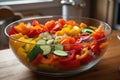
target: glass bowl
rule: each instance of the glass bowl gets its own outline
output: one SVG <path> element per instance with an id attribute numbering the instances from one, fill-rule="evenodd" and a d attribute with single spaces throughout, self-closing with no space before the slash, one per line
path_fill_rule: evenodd
<path id="1" fill-rule="evenodd" d="M 22 63 L 31 70 L 38 73 L 42 75 L 53 76 L 68 76 L 76 74 L 85 71 L 89 69 L 99 62 L 102 58 L 103 55 L 106 51 L 108 46 L 109 38 L 112 32 L 111 28 L 107 23 L 94 19 L 82 17 L 70 17 L 54 16 L 43 16 L 41 17 L 35 17 L 22 19 L 14 22 L 10 24 L 5 28 L 5 32 L 6 34 L 9 38 L 9 45 L 13 52 Z"/>

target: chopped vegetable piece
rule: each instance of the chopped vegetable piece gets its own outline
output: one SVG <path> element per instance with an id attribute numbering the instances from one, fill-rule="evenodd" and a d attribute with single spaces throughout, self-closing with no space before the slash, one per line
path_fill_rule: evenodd
<path id="1" fill-rule="evenodd" d="M 48 32 L 43 32 L 45 33 L 41 33 L 39 36 L 43 39 L 48 40 L 53 38 L 51 34 Z"/>
<path id="2" fill-rule="evenodd" d="M 68 56 L 68 53 L 64 51 L 59 50 L 55 50 L 53 53 L 58 56 L 64 56 L 62 57 L 67 56 Z"/>
<path id="3" fill-rule="evenodd" d="M 64 50 L 64 49 L 63 45 L 59 44 L 56 44 L 55 46 L 55 50 Z"/>
<path id="4" fill-rule="evenodd" d="M 27 55 L 30 62 L 32 62 L 38 55 L 39 54 L 43 53 L 43 51 L 44 50 L 40 49 L 39 45 L 35 45 L 32 50 L 27 54 L 29 55 Z"/>
<path id="5" fill-rule="evenodd" d="M 80 31 L 83 33 L 87 32 L 90 33 L 94 32 L 95 31 L 91 28 L 89 27 L 85 27 Z"/>
<path id="6" fill-rule="evenodd" d="M 40 48 L 42 49 L 43 53 L 41 54 L 45 55 L 49 54 L 51 51 L 51 47 L 48 45 L 41 45 Z"/>

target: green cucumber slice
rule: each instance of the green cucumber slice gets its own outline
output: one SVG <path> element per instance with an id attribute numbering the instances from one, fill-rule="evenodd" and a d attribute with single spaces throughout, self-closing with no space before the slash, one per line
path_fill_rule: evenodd
<path id="1" fill-rule="evenodd" d="M 46 32 L 42 33 L 39 35 L 42 39 L 49 40 L 53 38 L 51 34 L 49 32 Z"/>
<path id="2" fill-rule="evenodd" d="M 55 50 L 63 50 L 64 48 L 62 44 L 56 44 L 55 46 Z"/>
<path id="3" fill-rule="evenodd" d="M 43 51 L 43 53 L 41 54 L 46 55 L 51 52 L 51 47 L 48 45 L 41 45 L 40 47 Z"/>
<path id="4" fill-rule="evenodd" d="M 64 51 L 60 50 L 55 50 L 53 53 L 58 56 L 62 56 L 63 57 L 68 56 L 68 53 Z"/>
<path id="5" fill-rule="evenodd" d="M 84 33 L 86 32 L 91 33 L 95 31 L 93 29 L 89 27 L 84 27 L 86 28 L 83 28 L 81 32 Z"/>
<path id="6" fill-rule="evenodd" d="M 48 44 L 52 44 L 54 41 L 54 39 L 51 39 L 46 42 Z"/>
<path id="7" fill-rule="evenodd" d="M 39 40 L 39 42 L 38 40 L 36 44 L 46 44 L 46 41 L 42 39 Z"/>
<path id="8" fill-rule="evenodd" d="M 36 58 L 38 54 L 43 53 L 43 50 L 40 49 L 39 45 L 35 45 L 31 51 L 27 54 L 29 61 L 31 62 Z"/>

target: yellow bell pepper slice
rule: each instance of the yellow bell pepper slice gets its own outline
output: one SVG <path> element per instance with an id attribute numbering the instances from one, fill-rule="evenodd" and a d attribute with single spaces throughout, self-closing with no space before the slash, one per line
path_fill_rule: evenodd
<path id="1" fill-rule="evenodd" d="M 23 63 L 28 64 L 27 57 L 27 53 L 25 53 L 25 50 L 21 47 L 19 47 L 17 51 L 17 55 L 20 59 L 20 61 L 21 59 Z"/>
<path id="2" fill-rule="evenodd" d="M 34 41 L 29 41 L 29 42 L 25 44 L 25 51 L 28 52 L 32 50 L 36 42 L 33 40 Z"/>
<path id="3" fill-rule="evenodd" d="M 76 59 L 79 60 L 83 59 L 84 58 L 88 55 L 88 50 L 89 49 L 85 48 L 83 50 L 84 53 L 81 55 L 76 55 Z"/>
<path id="4" fill-rule="evenodd" d="M 61 36 L 65 33 L 62 31 L 57 31 L 56 34 L 57 36 Z"/>
<path id="5" fill-rule="evenodd" d="M 103 32 L 103 26 L 101 25 L 94 31 L 97 32 Z"/>
<path id="6" fill-rule="evenodd" d="M 75 26 L 70 30 L 68 31 L 70 36 L 71 34 L 73 36 L 79 34 L 81 29 L 77 26 Z"/>

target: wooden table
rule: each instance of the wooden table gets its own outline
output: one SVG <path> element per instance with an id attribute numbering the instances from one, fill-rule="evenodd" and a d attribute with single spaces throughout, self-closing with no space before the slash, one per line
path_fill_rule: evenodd
<path id="1" fill-rule="evenodd" d="M 119 31 L 113 31 L 113 34 L 112 34 L 109 47 L 106 53 L 100 62 L 95 66 L 89 70 L 85 72 L 81 73 L 80 74 L 65 78 L 51 77 L 39 75 L 35 73 L 34 73 L 27 68 L 22 64 L 19 62 L 10 49 L 2 50 L 0 52 L 0 80 L 65 80 L 63 79 L 68 80 L 120 80 L 120 71 L 118 69 L 120 65 L 120 42 L 117 38 L 116 36 L 118 32 Z"/>

